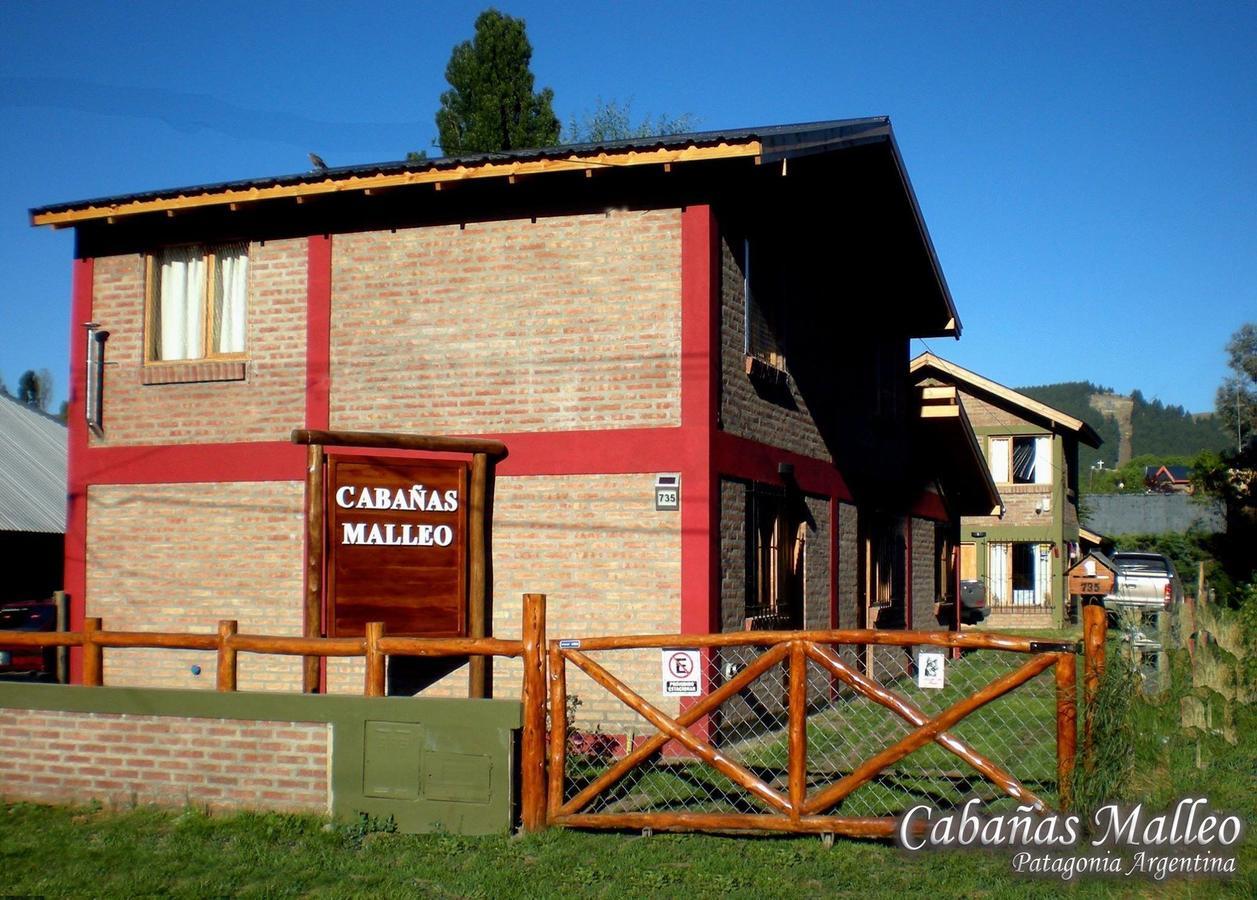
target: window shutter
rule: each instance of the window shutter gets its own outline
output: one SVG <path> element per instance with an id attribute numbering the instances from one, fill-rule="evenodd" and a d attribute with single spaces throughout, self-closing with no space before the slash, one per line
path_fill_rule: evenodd
<path id="1" fill-rule="evenodd" d="M 1009 482 L 1009 450 L 1010 442 L 1009 438 L 994 438 L 989 438 L 989 463 L 992 480 L 998 484 L 1005 484 Z"/>
<path id="2" fill-rule="evenodd" d="M 1053 483 L 1054 473 L 1052 446 L 1052 439 L 1049 435 L 1036 438 L 1035 453 L 1034 484 L 1047 485 Z"/>

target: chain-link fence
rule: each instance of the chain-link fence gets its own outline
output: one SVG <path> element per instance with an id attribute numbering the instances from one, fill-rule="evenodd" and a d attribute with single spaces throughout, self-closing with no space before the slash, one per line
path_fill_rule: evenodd
<path id="1" fill-rule="evenodd" d="M 770 646 L 703 647 L 682 655 L 698 664 L 690 686 L 697 696 L 670 696 L 667 662 L 674 649 L 624 649 L 577 652 L 564 660 L 568 723 L 561 801 L 568 813 L 614 815 L 659 813 L 774 814 L 783 810 L 772 798 L 746 788 L 747 776 L 784 799 L 790 794 L 790 644 Z M 953 650 L 946 647 L 811 643 L 806 662 L 805 796 L 812 801 L 836 783 L 858 783 L 870 767 L 868 761 L 907 738 L 925 723 L 1041 658 L 1043 670 L 1053 661 L 1025 652 L 991 649 Z M 804 812 L 848 818 L 890 817 L 923 802 L 937 809 L 958 808 L 966 798 L 979 796 L 988 810 L 1018 804 L 1008 791 L 961 757 L 979 760 L 980 766 L 1054 807 L 1058 800 L 1057 688 L 1051 671 L 1042 672 L 948 726 L 942 741 L 932 740 L 888 764 L 830 806 Z M 584 676 L 588 659 L 728 762 L 732 778 L 675 737 L 659 736 L 657 727 L 615 696 L 605 683 Z M 634 750 L 643 758 L 633 766 L 622 761 Z"/>

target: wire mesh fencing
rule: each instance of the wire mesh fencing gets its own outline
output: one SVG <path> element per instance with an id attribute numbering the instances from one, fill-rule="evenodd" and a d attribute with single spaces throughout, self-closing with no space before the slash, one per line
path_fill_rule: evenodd
<path id="1" fill-rule="evenodd" d="M 655 814 L 821 815 L 860 819 L 896 816 L 923 802 L 937 809 L 955 808 L 976 795 L 990 811 L 1036 797 L 1049 807 L 1058 803 L 1058 689 L 1049 667 L 1057 659 L 998 649 L 956 651 L 934 646 L 806 643 L 808 656 L 794 659 L 790 640 L 770 645 L 611 649 L 562 655 L 567 710 L 561 792 L 551 785 L 551 813 L 608 816 Z M 951 714 L 996 683 L 1023 680 L 1016 687 L 963 715 L 931 739 L 919 740 L 919 733 L 938 717 Z M 807 686 L 793 701 L 806 723 L 791 729 L 791 668 L 799 665 Z M 693 662 L 696 671 L 687 679 L 669 679 L 669 653 Z M 673 695 L 678 683 L 693 694 Z M 676 733 L 661 734 L 660 720 Z M 1026 678 L 1027 666 L 1039 669 Z"/>

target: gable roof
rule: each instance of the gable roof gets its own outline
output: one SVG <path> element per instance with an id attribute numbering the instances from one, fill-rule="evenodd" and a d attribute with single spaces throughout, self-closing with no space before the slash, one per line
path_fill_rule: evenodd
<path id="1" fill-rule="evenodd" d="M 354 165 L 299 173 L 134 193 L 41 206 L 30 210 L 32 225 L 62 226 L 95 219 L 213 205 L 451 181 L 593 169 L 622 168 L 751 156 L 763 163 L 818 154 L 867 143 L 894 141 L 888 117 L 867 118 L 687 133 L 416 160 L 407 160 Z"/>
<path id="2" fill-rule="evenodd" d="M 1028 416 L 1074 432 L 1081 441 L 1093 447 L 1100 447 L 1102 440 L 1092 427 L 1085 422 L 1009 388 L 941 358 L 928 351 L 911 360 L 910 370 L 914 374 L 932 372 L 960 384 L 974 393 L 1001 404 L 1014 407 Z"/>
<path id="3" fill-rule="evenodd" d="M 86 229 L 95 236 L 129 226 L 154 242 L 200 217 L 228 216 L 233 229 L 250 217 L 279 216 L 291 221 L 301 217 L 310 234 L 327 232 L 332 209 L 353 211 L 355 203 L 375 209 L 403 205 L 408 216 L 438 207 L 438 201 L 464 191 L 441 191 L 442 186 L 479 184 L 509 205 L 522 193 L 516 182 L 536 186 L 528 196 L 555 199 L 573 192 L 573 176 L 609 173 L 646 180 L 666 171 L 675 186 L 690 178 L 689 186 L 670 188 L 669 201 L 679 206 L 731 196 L 719 179 L 810 170 L 832 188 L 827 160 L 848 159 L 856 183 L 878 193 L 884 212 L 878 226 L 888 229 L 884 243 L 896 238 L 909 242 L 898 277 L 904 280 L 902 295 L 917 298 L 914 336 L 960 336 L 961 323 L 887 116 L 718 130 L 410 161 L 395 161 L 128 194 L 42 206 L 30 210 L 32 225 Z M 181 232 L 177 240 L 197 239 Z"/>
<path id="4" fill-rule="evenodd" d="M 0 393 L 0 531 L 64 533 L 66 517 L 67 453 L 67 428 L 54 419 L 21 403 L 9 395 Z"/>

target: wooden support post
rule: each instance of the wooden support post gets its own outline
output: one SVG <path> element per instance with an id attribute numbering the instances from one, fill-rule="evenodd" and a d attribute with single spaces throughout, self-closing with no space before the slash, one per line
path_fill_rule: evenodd
<path id="1" fill-rule="evenodd" d="M 103 648 L 95 641 L 96 633 L 102 630 L 102 620 L 98 617 L 84 619 L 83 630 L 83 683 L 88 686 L 103 686 Z"/>
<path id="2" fill-rule="evenodd" d="M 1092 750 L 1091 741 L 1093 704 L 1105 666 L 1105 645 L 1107 637 L 1107 616 L 1102 597 L 1097 595 L 1087 595 L 1082 598 L 1084 661 L 1084 764 L 1089 765 Z"/>
<path id="3" fill-rule="evenodd" d="M 69 630 L 69 614 L 68 595 L 63 591 L 55 591 L 54 596 L 56 611 L 56 632 L 65 632 Z M 69 646 L 58 646 L 55 651 L 55 675 L 57 683 L 66 685 L 69 681 Z"/>
<path id="4" fill-rule="evenodd" d="M 1075 762 L 1077 733 L 1076 684 L 1076 656 L 1071 653 L 1059 653 L 1055 668 L 1057 724 L 1057 748 L 1059 808 L 1064 811 L 1069 809 L 1072 799 L 1072 781 Z"/>
<path id="5" fill-rule="evenodd" d="M 366 697 L 380 697 L 385 696 L 386 655 L 380 650 L 380 641 L 384 634 L 385 626 L 383 622 L 368 622 L 365 629 L 365 681 L 364 692 Z"/>
<path id="6" fill-rule="evenodd" d="M 798 822 L 806 793 L 807 767 L 807 660 L 804 642 L 796 640 L 791 642 L 790 649 L 789 691 L 788 784 L 791 818 Z"/>
<path id="7" fill-rule="evenodd" d="M 217 671 L 216 683 L 217 690 L 221 692 L 233 692 L 237 690 L 237 651 L 229 642 L 238 633 L 238 622 L 234 620 L 220 620 L 218 624 Z"/>
<path id="8" fill-rule="evenodd" d="M 486 528 L 488 497 L 488 456 L 484 453 L 474 453 L 472 460 L 470 478 L 470 507 L 468 511 L 468 535 L 469 574 L 468 591 L 469 613 L 468 618 L 469 636 L 473 638 L 487 637 L 489 632 L 487 549 L 488 532 Z M 469 659 L 469 698 L 486 698 L 492 696 L 492 658 L 484 656 L 474 656 Z"/>
<path id="9" fill-rule="evenodd" d="M 551 642 L 548 654 L 549 699 L 550 721 L 547 820 L 547 824 L 557 815 L 563 803 L 565 786 L 567 730 L 566 713 L 566 688 L 565 665 L 562 655 L 555 642 Z"/>
<path id="10" fill-rule="evenodd" d="M 322 445 L 312 444 L 308 447 L 306 482 L 307 525 L 306 548 L 306 578 L 303 614 L 303 636 L 313 638 L 322 636 L 323 565 L 324 559 L 324 454 Z M 319 691 L 322 657 L 313 655 L 303 657 L 303 693 L 315 693 Z"/>
<path id="11" fill-rule="evenodd" d="M 545 721 L 546 685 L 545 662 L 546 643 L 545 630 L 545 594 L 524 594 L 523 619 L 523 730 L 520 773 L 521 783 L 520 793 L 522 827 L 525 832 L 536 832 L 546 827 L 546 760 Z M 563 716 L 563 710 L 554 710 L 552 715 Z"/>

